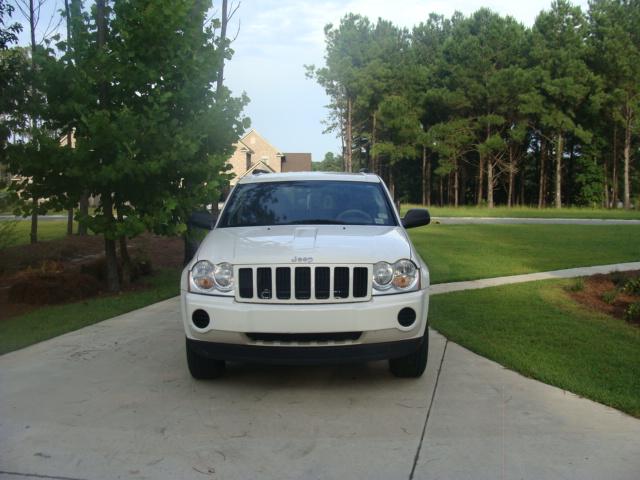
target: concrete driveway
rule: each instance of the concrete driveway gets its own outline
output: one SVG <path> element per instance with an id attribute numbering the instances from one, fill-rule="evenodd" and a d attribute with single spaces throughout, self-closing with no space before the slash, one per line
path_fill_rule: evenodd
<path id="1" fill-rule="evenodd" d="M 640 475 L 640 421 L 603 406 L 513 373 L 432 333 L 429 364 L 426 374 L 419 380 L 393 379 L 384 363 L 331 367 L 284 367 L 231 365 L 224 380 L 208 382 L 193 382 L 186 369 L 177 299 L 172 299 L 0 357 L 0 479 L 148 479 L 524 479 L 638 479 Z"/>

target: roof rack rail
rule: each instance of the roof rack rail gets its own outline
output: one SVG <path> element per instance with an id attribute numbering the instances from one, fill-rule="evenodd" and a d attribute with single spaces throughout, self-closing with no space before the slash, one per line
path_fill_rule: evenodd
<path id="1" fill-rule="evenodd" d="M 368 169 L 366 168 L 361 168 L 359 171 L 359 173 L 364 174 L 368 174 L 370 173 Z"/>
<path id="2" fill-rule="evenodd" d="M 270 172 L 266 170 L 260 169 L 254 169 L 251 173 L 252 173 L 252 175 L 268 174 L 272 172 Z"/>

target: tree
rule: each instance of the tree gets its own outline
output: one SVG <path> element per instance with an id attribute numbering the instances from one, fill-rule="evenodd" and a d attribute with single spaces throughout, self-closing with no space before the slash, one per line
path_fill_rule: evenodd
<path id="1" fill-rule="evenodd" d="M 313 162 L 312 167 L 313 171 L 338 172 L 343 171 L 343 165 L 344 161 L 340 155 L 336 155 L 332 152 L 327 152 L 323 160 L 319 162 Z"/>
<path id="2" fill-rule="evenodd" d="M 552 3 L 551 11 L 540 12 L 533 27 L 531 57 L 537 77 L 539 88 L 526 96 L 522 110 L 537 117 L 543 135 L 547 136 L 555 145 L 555 191 L 554 195 L 556 208 L 562 207 L 562 188 L 563 160 L 567 133 L 571 133 L 584 142 L 590 141 L 591 133 L 582 126 L 579 120 L 579 113 L 594 88 L 594 78 L 585 61 L 586 54 L 585 41 L 587 34 L 585 20 L 579 7 L 575 7 L 565 0 L 559 0 Z"/>
<path id="3" fill-rule="evenodd" d="M 632 142 L 638 128 L 638 117 L 640 110 L 640 37 L 638 29 L 640 24 L 640 3 L 636 1 L 614 0 L 598 0 L 590 3 L 589 14 L 591 34 L 589 38 L 594 52 L 592 63 L 594 70 L 602 76 L 606 85 L 609 109 L 607 113 L 613 123 L 620 126 L 623 132 L 623 159 L 624 163 L 623 198 L 625 208 L 631 208 L 631 188 L 630 177 Z M 614 157 L 614 169 L 617 161 Z"/>

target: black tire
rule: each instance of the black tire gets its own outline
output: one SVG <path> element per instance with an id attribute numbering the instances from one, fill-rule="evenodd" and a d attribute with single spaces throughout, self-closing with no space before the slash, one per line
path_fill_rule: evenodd
<path id="1" fill-rule="evenodd" d="M 188 368 L 193 378 L 200 380 L 213 379 L 218 378 L 224 374 L 225 370 L 225 361 L 221 360 L 216 360 L 205 357 L 197 353 L 192 347 L 189 339 L 186 339 L 186 349 Z"/>
<path id="2" fill-rule="evenodd" d="M 404 357 L 395 358 L 389 360 L 389 367 L 392 374 L 397 377 L 406 378 L 417 378 L 422 376 L 426 368 L 428 356 L 428 347 L 429 339 L 427 326 L 420 348 L 413 353 Z"/>

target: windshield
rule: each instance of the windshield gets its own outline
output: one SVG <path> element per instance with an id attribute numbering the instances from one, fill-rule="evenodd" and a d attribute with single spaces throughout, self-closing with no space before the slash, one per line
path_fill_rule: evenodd
<path id="1" fill-rule="evenodd" d="M 242 184 L 236 187 L 223 214 L 218 227 L 231 227 L 304 224 L 327 224 L 395 226 L 396 221 L 386 195 L 380 183 L 333 181 L 288 181 L 284 182 L 266 182 Z"/>

